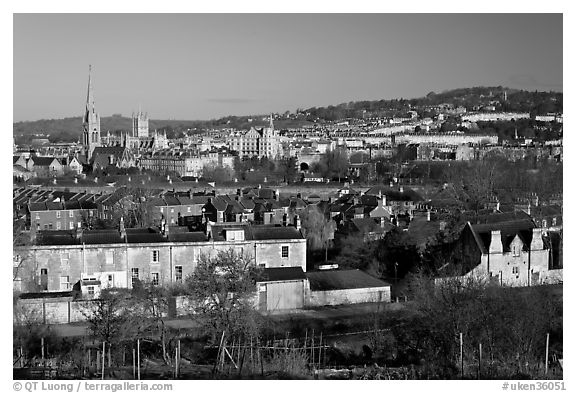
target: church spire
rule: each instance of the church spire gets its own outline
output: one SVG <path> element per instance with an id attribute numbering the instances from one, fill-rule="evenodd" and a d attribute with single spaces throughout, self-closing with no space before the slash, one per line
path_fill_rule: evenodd
<path id="1" fill-rule="evenodd" d="M 91 65 L 89 65 L 88 85 L 87 90 L 87 97 L 85 111 L 84 119 L 83 124 L 86 125 L 88 124 L 91 110 L 94 112 L 94 100 L 91 79 Z"/>
<path id="2" fill-rule="evenodd" d="M 83 143 L 88 161 L 91 159 L 94 148 L 100 145 L 100 119 L 95 110 L 95 106 L 91 76 L 91 65 L 89 65 L 89 73 L 86 104 L 84 117 L 83 120 Z"/>

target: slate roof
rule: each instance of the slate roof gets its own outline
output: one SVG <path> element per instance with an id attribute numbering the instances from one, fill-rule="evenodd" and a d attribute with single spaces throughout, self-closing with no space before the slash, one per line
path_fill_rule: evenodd
<path id="1" fill-rule="evenodd" d="M 317 291 L 340 290 L 364 288 L 389 287 L 391 285 L 357 269 L 355 270 L 340 270 L 322 271 L 306 272 L 305 274 L 309 281 L 311 291 Z"/>
<path id="2" fill-rule="evenodd" d="M 49 166 L 55 160 L 59 162 L 56 158 L 52 157 L 33 157 L 34 166 Z"/>
<path id="3" fill-rule="evenodd" d="M 258 225 L 253 226 L 246 223 L 219 223 L 212 226 L 212 237 L 214 241 L 225 241 L 224 230 L 232 228 L 237 229 L 244 229 L 245 233 L 245 240 L 276 240 L 274 239 L 282 240 L 303 239 L 301 232 L 292 226 Z"/>
<path id="4" fill-rule="evenodd" d="M 370 218 L 357 218 L 351 220 L 351 224 L 360 232 L 363 234 L 366 234 L 371 232 L 380 233 L 388 232 L 396 226 L 386 221 L 383 229 L 380 223 L 380 219 Z"/>
<path id="5" fill-rule="evenodd" d="M 388 187 L 382 185 L 378 185 L 371 188 L 366 191 L 366 195 L 379 195 L 380 191 L 384 195 L 386 195 L 387 199 L 393 201 L 411 201 L 416 202 L 424 200 L 417 192 L 412 189 L 407 187 L 403 187 L 403 192 L 400 192 L 399 190 Z"/>
<path id="6" fill-rule="evenodd" d="M 525 249 L 530 245 L 532 238 L 532 231 L 536 226 L 534 222 L 530 219 L 528 215 L 523 212 L 515 212 L 511 213 L 498 213 L 477 217 L 478 224 L 469 223 L 470 228 L 482 253 L 488 253 L 491 240 L 491 231 L 501 230 L 501 241 L 505 252 L 509 251 L 510 244 L 517 234 L 522 241 Z"/>
<path id="7" fill-rule="evenodd" d="M 261 271 L 256 281 L 259 282 L 289 281 L 290 280 L 305 280 L 306 276 L 303 271 L 301 267 L 280 267 L 278 268 L 266 268 Z"/>

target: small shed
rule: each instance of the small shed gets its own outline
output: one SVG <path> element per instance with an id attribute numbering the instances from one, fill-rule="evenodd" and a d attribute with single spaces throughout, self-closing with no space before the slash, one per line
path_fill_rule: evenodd
<path id="1" fill-rule="evenodd" d="M 263 311 L 268 311 L 300 309 L 304 307 L 304 298 L 306 286 L 306 277 L 301 267 L 281 267 L 279 268 L 265 268 L 257 279 L 258 297 L 258 310 Z"/>
<path id="2" fill-rule="evenodd" d="M 309 272 L 305 273 L 309 282 L 310 290 L 308 298 L 307 306 L 313 307 L 330 306 L 346 304 L 384 302 L 390 302 L 391 297 L 390 292 L 391 285 L 357 269 L 355 270 L 338 270 Z"/>

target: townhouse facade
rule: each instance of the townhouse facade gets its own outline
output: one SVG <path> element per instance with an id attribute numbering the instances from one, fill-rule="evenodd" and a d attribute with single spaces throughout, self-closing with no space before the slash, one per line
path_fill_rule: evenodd
<path id="1" fill-rule="evenodd" d="M 131 289 L 137 280 L 148 281 L 155 285 L 166 285 L 182 283 L 195 269 L 201 255 L 213 256 L 219 251 L 232 250 L 243 255 L 257 266 L 263 268 L 297 267 L 306 270 L 306 240 L 295 227 L 212 226 L 209 233 L 199 232 L 174 232 L 175 228 L 167 226 L 160 230 L 151 228 L 137 229 L 123 229 L 122 223 L 120 230 L 77 231 L 64 231 L 42 234 L 34 246 L 15 248 L 15 290 L 26 292 L 48 291 L 54 292 L 71 290 L 75 285 L 88 286 L 88 294 L 95 294 L 102 289 L 111 287 Z"/>

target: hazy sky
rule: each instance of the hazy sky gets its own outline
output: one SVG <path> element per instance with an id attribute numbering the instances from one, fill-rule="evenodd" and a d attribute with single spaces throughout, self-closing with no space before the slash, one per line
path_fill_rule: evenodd
<path id="1" fill-rule="evenodd" d="M 496 85 L 533 90 L 562 90 L 562 14 L 193 14 L 14 14 L 14 121 L 81 116 L 85 105 L 88 65 L 92 63 L 96 108 L 103 117 L 118 113 L 129 116 L 141 104 L 153 119 L 206 119 L 229 115 L 249 115 L 336 104 L 357 100 L 422 97 L 429 92 L 461 87 Z"/>

